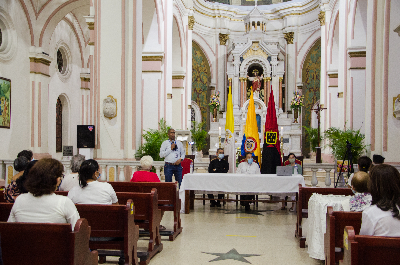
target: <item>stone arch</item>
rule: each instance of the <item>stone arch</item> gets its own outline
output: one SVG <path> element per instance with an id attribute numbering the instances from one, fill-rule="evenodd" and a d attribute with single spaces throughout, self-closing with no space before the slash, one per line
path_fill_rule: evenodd
<path id="1" fill-rule="evenodd" d="M 146 5 L 143 5 L 142 13 L 143 21 L 142 41 L 143 45 L 143 50 L 144 52 L 153 50 L 154 49 L 160 48 L 161 42 L 160 18 L 159 16 L 157 0 L 153 0 L 155 1 L 150 1 L 146 2 Z M 154 40 L 157 35 L 157 41 Z"/>
<path id="2" fill-rule="evenodd" d="M 198 123 L 202 122 L 202 120 L 201 111 L 199 106 L 195 101 L 191 101 L 191 107 L 194 111 L 194 121 L 198 122 Z"/>
<path id="3" fill-rule="evenodd" d="M 308 53 L 303 66 L 302 74 L 302 78 L 304 86 L 302 90 L 304 97 L 302 112 L 302 126 L 310 128 L 311 126 L 311 110 L 316 103 L 320 100 L 320 85 L 321 63 L 321 41 L 317 41 Z M 310 151 L 310 144 L 308 136 L 305 129 L 303 127 L 302 140 L 302 153 L 306 156 Z"/>
<path id="4" fill-rule="evenodd" d="M 51 2 L 46 6 L 37 19 L 37 23 L 41 31 L 39 37 L 35 42 L 40 47 L 46 51 L 49 45 L 49 41 L 56 27 L 61 20 L 68 14 L 77 8 L 81 8 L 86 6 L 89 7 L 90 3 L 86 0 L 70 0 L 60 5 L 56 3 Z"/>
<path id="5" fill-rule="evenodd" d="M 240 67 L 240 76 L 242 77 L 246 77 L 247 75 L 248 68 L 253 64 L 258 64 L 262 66 L 263 68 L 264 73 L 264 77 L 270 77 L 271 75 L 271 66 L 268 60 L 263 57 L 257 56 L 252 56 L 247 58 L 242 62 L 242 63 Z"/>
<path id="6" fill-rule="evenodd" d="M 314 46 L 317 41 L 321 41 L 320 29 L 318 29 L 313 32 L 304 44 L 303 44 L 298 53 L 299 58 L 302 58 L 301 62 L 299 59 L 300 66 L 299 64 L 299 81 L 297 82 L 301 82 L 302 74 L 302 69 L 306 58 L 309 52 Z"/>

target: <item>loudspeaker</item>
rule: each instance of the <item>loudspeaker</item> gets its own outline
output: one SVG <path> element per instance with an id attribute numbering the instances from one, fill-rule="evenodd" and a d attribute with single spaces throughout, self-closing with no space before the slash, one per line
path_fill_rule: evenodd
<path id="1" fill-rule="evenodd" d="M 95 126 L 93 125 L 77 125 L 77 148 L 95 148 Z"/>

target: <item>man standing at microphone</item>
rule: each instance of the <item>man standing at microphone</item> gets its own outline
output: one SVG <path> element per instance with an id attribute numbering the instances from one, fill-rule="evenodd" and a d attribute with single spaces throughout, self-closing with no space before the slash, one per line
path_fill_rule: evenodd
<path id="1" fill-rule="evenodd" d="M 180 187 L 182 179 L 182 169 L 181 162 L 185 157 L 185 151 L 181 142 L 175 140 L 175 130 L 171 128 L 168 131 L 168 135 L 169 139 L 163 142 L 160 149 L 160 157 L 165 157 L 165 167 L 164 165 L 165 182 L 172 182 L 172 175 L 174 175 L 176 181 L 178 181 Z"/>

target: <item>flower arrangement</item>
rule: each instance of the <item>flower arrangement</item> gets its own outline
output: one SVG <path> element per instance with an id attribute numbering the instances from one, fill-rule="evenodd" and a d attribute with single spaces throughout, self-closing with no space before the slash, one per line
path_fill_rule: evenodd
<path id="1" fill-rule="evenodd" d="M 216 109 L 218 110 L 216 111 L 219 111 L 220 103 L 220 93 L 218 90 L 215 94 L 211 95 L 210 100 L 209 106 L 210 108 L 210 112 L 213 112 L 215 108 Z"/>
<path id="2" fill-rule="evenodd" d="M 293 94 L 293 96 L 290 104 L 290 108 L 293 109 L 301 109 L 301 108 L 303 105 L 304 96 L 299 93 L 300 92 L 296 91 Z"/>

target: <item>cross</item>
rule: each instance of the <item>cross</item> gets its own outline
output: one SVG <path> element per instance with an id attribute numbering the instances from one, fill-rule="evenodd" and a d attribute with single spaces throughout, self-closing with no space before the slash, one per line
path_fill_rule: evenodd
<path id="1" fill-rule="evenodd" d="M 257 1 L 259 0 L 255 0 L 255 6 L 257 6 Z"/>
<path id="2" fill-rule="evenodd" d="M 314 110 L 317 115 L 318 124 L 317 131 L 318 147 L 320 147 L 320 140 L 319 142 L 320 136 L 320 113 L 323 109 L 324 110 L 328 108 L 322 108 L 319 102 L 316 108 L 317 109 L 312 109 L 310 110 Z M 317 148 L 316 163 L 321 163 L 321 148 Z"/>

